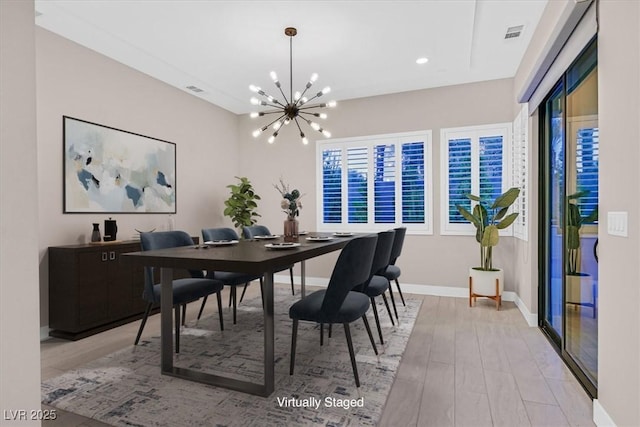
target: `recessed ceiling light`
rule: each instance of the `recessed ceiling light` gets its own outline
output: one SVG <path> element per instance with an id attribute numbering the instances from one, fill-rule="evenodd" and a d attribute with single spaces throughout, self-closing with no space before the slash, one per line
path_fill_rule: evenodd
<path id="1" fill-rule="evenodd" d="M 416 60 L 416 63 L 421 65 L 426 63 L 428 62 L 428 58 L 426 57 L 421 57 Z"/>

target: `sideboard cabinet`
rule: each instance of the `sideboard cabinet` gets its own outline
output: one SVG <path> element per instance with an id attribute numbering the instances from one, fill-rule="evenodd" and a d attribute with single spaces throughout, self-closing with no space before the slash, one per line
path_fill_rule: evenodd
<path id="1" fill-rule="evenodd" d="M 49 247 L 49 299 L 50 335 L 68 339 L 78 339 L 139 318 L 144 314 L 145 303 L 142 299 L 144 279 L 143 268 L 120 262 L 120 254 L 141 250 L 139 241 L 124 241 L 115 243 L 70 245 Z"/>

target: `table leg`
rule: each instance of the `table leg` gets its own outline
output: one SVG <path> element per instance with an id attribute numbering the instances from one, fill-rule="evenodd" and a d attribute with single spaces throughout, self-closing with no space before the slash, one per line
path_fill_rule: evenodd
<path id="1" fill-rule="evenodd" d="M 300 261 L 301 269 L 301 298 L 304 298 L 306 295 L 306 269 L 305 260 Z"/>
<path id="2" fill-rule="evenodd" d="M 264 392 L 266 396 L 270 395 L 274 390 L 275 385 L 274 360 L 275 345 L 274 330 L 274 285 L 273 272 L 269 272 L 264 275 Z"/>
<path id="3" fill-rule="evenodd" d="M 166 373 L 171 372 L 173 368 L 173 337 L 172 316 L 173 302 L 172 281 L 173 271 L 169 268 L 161 268 L 161 356 L 161 372 Z"/>

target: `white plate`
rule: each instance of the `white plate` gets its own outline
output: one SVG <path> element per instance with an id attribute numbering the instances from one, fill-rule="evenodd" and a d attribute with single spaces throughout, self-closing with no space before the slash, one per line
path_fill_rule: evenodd
<path id="1" fill-rule="evenodd" d="M 349 232 L 336 232 L 335 231 L 334 236 L 341 237 L 348 237 L 353 235 L 353 233 Z"/>
<path id="2" fill-rule="evenodd" d="M 257 235 L 252 238 L 259 240 L 270 240 L 279 238 L 281 236 L 275 235 Z"/>
<path id="3" fill-rule="evenodd" d="M 239 243 L 239 241 L 237 240 L 215 240 L 211 241 L 205 241 L 204 244 L 207 245 L 216 246 L 220 246 L 233 245 Z"/>
<path id="4" fill-rule="evenodd" d="M 301 231 L 297 234 L 300 235 L 306 235 L 309 233 L 306 231 Z"/>
<path id="5" fill-rule="evenodd" d="M 294 248 L 300 246 L 300 243 L 288 242 L 284 242 L 286 243 L 282 243 L 264 244 L 265 248 L 272 249 L 289 249 Z"/>
<path id="6" fill-rule="evenodd" d="M 310 241 L 314 241 L 319 242 L 328 241 L 334 239 L 334 237 L 330 236 L 311 236 L 306 238 L 306 240 Z"/>

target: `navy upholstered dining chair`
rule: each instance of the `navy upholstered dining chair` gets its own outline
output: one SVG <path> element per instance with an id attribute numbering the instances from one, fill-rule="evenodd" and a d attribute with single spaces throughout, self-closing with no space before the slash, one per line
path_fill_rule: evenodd
<path id="1" fill-rule="evenodd" d="M 229 305 L 233 304 L 233 323 L 236 324 L 237 310 L 237 287 L 242 285 L 244 286 L 240 300 L 241 301 L 250 282 L 259 278 L 262 292 L 262 275 L 258 274 L 251 274 L 235 272 L 219 271 L 208 271 L 206 277 L 220 281 L 226 286 L 230 287 Z M 232 228 L 209 228 L 207 229 L 202 229 L 203 242 L 221 240 L 236 240 L 240 238 Z M 197 319 L 200 318 L 204 304 L 203 305 Z"/>
<path id="2" fill-rule="evenodd" d="M 221 294 L 224 285 L 221 281 L 205 278 L 202 270 L 189 270 L 190 278 L 175 279 L 172 284 L 175 325 L 175 352 L 179 353 L 180 321 L 180 307 L 214 293 L 217 295 L 220 329 L 224 329 L 222 313 Z M 140 234 L 142 251 L 146 251 L 193 245 L 194 243 L 190 235 L 183 231 L 166 231 L 164 232 L 146 232 Z M 145 279 L 143 293 L 143 299 L 148 302 L 134 345 L 137 345 L 153 305 L 160 303 L 161 289 L 161 284 L 154 284 L 154 267 L 145 267 Z M 206 298 L 201 305 L 205 306 Z"/>
<path id="3" fill-rule="evenodd" d="M 294 373 L 297 333 L 299 320 L 326 324 L 341 323 L 344 327 L 349 352 L 356 385 L 360 385 L 349 324 L 362 317 L 376 356 L 378 352 L 367 320 L 366 313 L 370 306 L 370 299 L 362 293 L 351 291 L 354 287 L 365 282 L 369 277 L 377 240 L 377 235 L 369 235 L 353 239 L 342 249 L 334 268 L 327 288 L 312 293 L 292 305 L 289 310 L 289 316 L 293 321 L 290 363 L 290 376 Z"/>
<path id="4" fill-rule="evenodd" d="M 406 305 L 400 286 L 398 279 L 401 274 L 401 269 L 396 265 L 395 265 L 398 258 L 401 254 L 405 236 L 406 234 L 406 227 L 394 228 L 395 234 L 393 244 L 388 264 L 385 269 L 377 274 L 386 277 L 390 282 L 395 281 L 399 293 L 404 307 Z M 389 289 L 392 302 L 396 316 L 396 319 L 398 319 L 397 311 L 393 294 L 391 283 Z"/>
<path id="5" fill-rule="evenodd" d="M 243 226 L 243 237 L 246 239 L 252 239 L 258 236 L 270 236 L 271 232 L 269 231 L 268 227 L 261 225 L 255 225 L 251 226 Z M 289 265 L 283 267 L 280 271 L 288 269 L 290 274 L 290 278 L 291 284 L 292 295 L 295 295 L 294 285 L 293 270 L 293 265 Z"/>
<path id="6" fill-rule="evenodd" d="M 369 277 L 364 283 L 355 287 L 354 290 L 363 293 L 369 297 L 372 305 L 377 328 L 381 344 L 384 345 L 384 343 L 377 307 L 375 301 L 375 297 L 382 296 L 385 305 L 389 316 L 393 325 L 395 325 L 392 313 L 386 297 L 385 293 L 390 286 L 389 280 L 384 276 L 376 275 L 376 273 L 384 270 L 388 263 L 394 241 L 395 231 L 391 230 L 378 233 L 378 238 Z"/>

